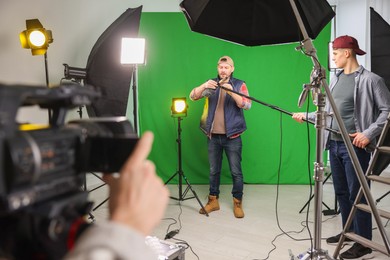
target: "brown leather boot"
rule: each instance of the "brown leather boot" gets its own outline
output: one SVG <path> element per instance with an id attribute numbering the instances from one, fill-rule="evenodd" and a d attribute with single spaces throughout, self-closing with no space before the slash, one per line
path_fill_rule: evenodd
<path id="1" fill-rule="evenodd" d="M 233 197 L 234 211 L 234 216 L 237 218 L 242 218 L 244 217 L 244 213 L 242 207 L 242 200 L 243 199 L 239 200 Z"/>
<path id="2" fill-rule="evenodd" d="M 217 196 L 209 195 L 208 197 L 208 201 L 205 207 L 203 208 L 207 211 L 205 212 L 202 207 L 199 211 L 200 214 L 206 214 L 206 212 L 209 213 L 213 211 L 219 210 L 220 209 L 218 200 Z"/>

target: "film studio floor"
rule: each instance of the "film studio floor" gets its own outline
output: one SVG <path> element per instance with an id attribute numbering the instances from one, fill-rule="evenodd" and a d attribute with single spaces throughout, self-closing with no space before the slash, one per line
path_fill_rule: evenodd
<path id="1" fill-rule="evenodd" d="M 167 241 L 174 243 L 184 240 L 190 247 L 184 250 L 186 260 L 228 260 L 297 259 L 300 254 L 304 255 L 311 246 L 310 236 L 314 236 L 313 220 L 314 210 L 314 198 L 311 202 L 307 219 L 307 209 L 305 205 L 310 197 L 310 185 L 258 185 L 246 184 L 244 188 L 243 208 L 246 216 L 242 219 L 236 219 L 233 214 L 233 207 L 232 198 L 230 193 L 231 185 L 221 185 L 220 210 L 210 213 L 209 217 L 198 213 L 200 205 L 189 189 L 185 197 L 186 200 L 180 202 L 171 198 L 164 218 L 151 236 L 155 238 L 163 240 L 168 231 L 178 229 L 179 233 Z M 341 220 L 340 215 L 322 215 L 321 234 L 322 232 L 321 249 L 328 251 L 329 256 L 333 256 L 336 246 L 326 244 L 325 238 L 341 233 Z M 332 210 L 336 208 L 331 178 L 323 186 L 323 203 Z M 390 190 L 389 186 L 374 182 L 370 188 L 375 201 Z M 90 198 L 97 205 L 107 198 L 107 186 L 104 186 L 90 193 Z M 197 195 L 203 205 L 207 202 L 208 185 L 191 185 L 192 189 Z M 93 212 L 96 223 L 107 220 L 109 204 L 105 203 Z M 377 202 L 378 209 L 390 210 L 390 194 Z M 101 185 L 101 181 L 90 173 L 87 178 L 87 184 L 90 189 Z M 376 223 L 373 219 L 373 240 L 383 245 L 383 241 L 378 231 Z M 172 197 L 179 198 L 178 185 L 168 185 Z M 374 252 L 374 259 L 389 259 L 388 257 L 378 252 Z M 383 218 L 383 222 L 388 238 L 390 235 L 390 225 Z M 381 175 L 390 175 L 390 169 L 386 169 Z M 307 220 L 309 224 L 310 232 L 304 227 Z M 183 184 L 183 192 L 188 185 Z M 341 251 L 345 250 L 350 246 L 346 245 Z M 327 209 L 324 205 L 322 209 Z M 303 209 L 302 213 L 298 213 Z"/>

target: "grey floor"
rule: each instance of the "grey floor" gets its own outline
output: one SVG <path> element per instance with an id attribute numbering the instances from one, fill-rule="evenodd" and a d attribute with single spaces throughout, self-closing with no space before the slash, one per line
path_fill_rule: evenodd
<path id="1" fill-rule="evenodd" d="M 155 239 L 164 239 L 168 230 L 178 229 L 179 233 L 170 242 L 175 243 L 183 239 L 190 247 L 185 250 L 185 259 L 220 260 L 298 259 L 299 254 L 305 254 L 312 246 L 310 238 L 321 233 L 322 240 L 318 249 L 324 250 L 324 256 L 332 257 L 336 246 L 327 245 L 324 239 L 341 232 L 341 224 L 340 215 L 322 215 L 322 220 L 319 231 L 314 234 L 313 214 L 314 204 L 314 198 L 311 202 L 308 214 L 306 206 L 302 213 L 298 213 L 310 198 L 310 187 L 305 185 L 252 185 L 247 184 L 244 188 L 244 196 L 243 205 L 246 216 L 242 219 L 236 219 L 233 214 L 233 207 L 232 198 L 230 193 L 231 185 L 221 185 L 220 210 L 212 213 L 207 217 L 198 213 L 200 205 L 196 198 L 191 198 L 195 192 L 202 204 L 206 203 L 208 191 L 208 185 L 192 185 L 184 197 L 185 201 L 170 200 L 164 219 L 151 235 Z M 335 208 L 333 188 L 330 178 L 323 186 L 323 201 L 331 210 Z M 377 183 L 373 183 L 371 188 L 372 194 L 375 200 L 390 190 L 390 186 Z M 105 186 L 90 193 L 90 198 L 97 205 L 107 197 L 107 187 Z M 107 220 L 107 202 L 93 212 L 96 223 Z M 390 195 L 385 197 L 376 204 L 378 208 L 390 211 Z M 92 175 L 89 175 L 87 180 L 88 188 L 94 188 L 100 184 L 100 180 Z M 373 240 L 383 245 L 383 241 L 377 229 L 377 224 L 373 221 Z M 167 184 L 172 197 L 179 198 L 178 186 Z M 389 257 L 375 251 L 375 259 L 389 259 Z M 385 219 L 383 219 L 388 238 L 390 236 L 390 228 Z M 390 176 L 390 172 L 386 170 L 382 175 Z M 308 221 L 310 233 L 305 227 Z M 182 185 L 184 192 L 188 185 Z M 341 253 L 349 247 L 345 246 L 341 251 Z"/>

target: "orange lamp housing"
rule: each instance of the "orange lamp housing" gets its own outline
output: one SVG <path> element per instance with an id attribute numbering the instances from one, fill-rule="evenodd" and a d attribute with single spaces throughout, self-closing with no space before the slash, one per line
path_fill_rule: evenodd
<path id="1" fill-rule="evenodd" d="M 46 30 L 42 25 L 38 19 L 31 19 L 26 21 L 26 30 L 22 31 L 19 36 L 22 47 L 27 49 L 31 49 L 32 55 L 44 55 L 49 47 L 49 44 L 53 42 L 52 34 L 51 30 Z"/>

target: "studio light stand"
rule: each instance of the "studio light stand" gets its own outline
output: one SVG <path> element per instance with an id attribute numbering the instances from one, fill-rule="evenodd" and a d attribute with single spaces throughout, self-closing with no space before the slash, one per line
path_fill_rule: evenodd
<path id="1" fill-rule="evenodd" d="M 301 31 L 304 38 L 297 50 L 303 50 L 305 54 L 311 57 L 314 65 L 310 78 L 311 82 L 303 91 L 298 102 L 299 106 L 303 104 L 309 91 L 312 91 L 313 102 L 317 109 L 315 113 L 316 143 L 316 161 L 314 164 L 314 175 L 313 177 L 315 182 L 314 191 L 314 239 L 313 248 L 311 248 L 305 253 L 301 259 L 334 259 L 328 255 L 328 251 L 321 248 L 321 241 L 322 209 L 323 189 L 324 165 L 323 161 L 324 139 L 324 131 L 326 124 L 326 110 L 325 112 L 326 95 L 321 91 L 321 87 L 325 88 L 329 99 L 332 99 L 331 106 L 336 111 L 336 107 L 332 98 L 326 82 L 325 71 L 319 63 L 316 52 L 311 40 L 308 36 L 307 32 L 294 0 L 289 0 Z M 340 115 L 337 119 L 337 122 L 342 122 Z M 347 132 L 343 123 L 344 129 L 344 133 Z M 349 142 L 349 144 L 351 139 L 347 138 Z M 347 136 L 345 133 L 343 136 Z"/>
<path id="2" fill-rule="evenodd" d="M 64 68 L 64 78 L 71 81 L 75 82 L 80 85 L 81 88 L 83 84 L 86 79 L 87 75 L 86 69 L 82 68 L 72 67 L 67 64 L 63 64 Z M 100 176 L 93 172 L 89 172 L 93 175 L 103 183 L 96 187 L 90 190 L 87 189 L 87 178 L 86 173 L 84 174 L 83 187 L 84 191 L 88 191 L 88 193 L 90 193 L 106 185 L 104 181 Z M 106 202 L 108 201 L 109 197 L 108 197 L 96 206 L 91 210 L 92 212 L 96 210 Z M 79 106 L 77 112 L 79 115 L 79 119 L 83 119 L 83 106 Z M 89 216 L 92 221 L 94 221 L 95 217 L 94 216 L 91 212 L 89 212 Z"/>
<path id="3" fill-rule="evenodd" d="M 177 136 L 176 143 L 177 141 L 178 155 L 178 169 L 165 183 L 165 185 L 169 183 L 174 177 L 178 176 L 178 181 L 179 195 L 177 198 L 172 196 L 170 198 L 175 200 L 182 201 L 190 199 L 195 198 L 205 213 L 206 216 L 209 216 L 204 207 L 190 183 L 184 173 L 182 167 L 182 153 L 181 130 L 182 132 L 181 125 L 182 117 L 187 115 L 187 107 L 186 98 L 173 98 L 172 101 L 171 113 L 172 117 L 176 117 L 178 119 Z M 190 189 L 194 197 L 185 197 Z M 183 192 L 183 178 L 187 185 L 186 189 Z"/>
<path id="4" fill-rule="evenodd" d="M 43 26 L 38 19 L 30 19 L 26 21 L 26 30 L 22 31 L 19 35 L 20 42 L 22 47 L 26 49 L 31 49 L 32 56 L 39 55 L 43 55 L 44 57 L 45 72 L 46 86 L 49 87 L 49 83 L 48 64 L 47 50 L 49 46 L 53 41 L 52 32 L 51 30 L 46 30 Z M 48 118 L 50 123 L 52 116 L 52 110 L 48 108 Z"/>
<path id="5" fill-rule="evenodd" d="M 321 248 L 322 201 L 323 192 L 322 187 L 323 183 L 324 171 L 323 155 L 324 143 L 323 136 L 326 125 L 326 116 L 325 105 L 327 97 L 337 122 L 340 127 L 342 137 L 346 146 L 353 165 L 360 183 L 363 187 L 364 185 L 368 191 L 368 185 L 364 178 L 364 174 L 352 145 L 351 140 L 346 129 L 326 81 L 325 71 L 319 63 L 316 52 L 311 40 L 308 36 L 307 32 L 294 0 L 290 0 L 290 3 L 297 20 L 300 29 L 304 39 L 301 44 L 297 49 L 303 51 L 307 55 L 311 57 L 314 66 L 311 75 L 311 84 L 310 82 L 314 105 L 318 107 L 315 116 L 316 140 L 316 161 L 314 167 L 314 177 L 315 182 L 314 197 L 314 244 L 301 259 L 335 259 L 328 255 L 328 251 Z M 302 97 L 306 95 L 310 88 L 305 88 L 299 100 L 299 104 L 303 103 Z M 368 200 L 369 204 L 373 203 L 373 199 L 369 195 Z M 325 94 L 321 92 L 321 87 L 325 90 Z"/>
<path id="6" fill-rule="evenodd" d="M 122 38 L 121 60 L 121 64 L 128 65 L 132 65 L 132 82 L 133 110 L 133 114 L 134 130 L 137 135 L 138 133 L 138 116 L 137 93 L 137 64 L 145 64 L 145 38 Z"/>
<path id="7" fill-rule="evenodd" d="M 134 130 L 137 135 L 138 133 L 138 114 L 137 95 L 137 66 L 135 63 L 133 66 L 132 86 L 133 104 L 133 112 Z"/>
<path id="8" fill-rule="evenodd" d="M 314 193 L 314 240 L 313 247 L 301 255 L 300 259 L 327 259 L 334 260 L 327 251 L 321 248 L 321 239 L 322 209 L 324 174 L 325 169 L 323 160 L 324 140 L 324 130 L 335 132 L 326 126 L 326 112 L 325 110 L 326 98 L 328 99 L 336 120 L 340 128 L 340 133 L 346 145 L 350 157 L 360 183 L 364 187 L 363 191 L 370 189 L 365 178 L 364 174 L 352 145 L 350 136 L 349 136 L 326 81 L 325 71 L 319 63 L 315 49 L 309 37 L 301 17 L 294 0 L 289 0 L 303 37 L 301 45 L 295 49 L 302 51 L 306 55 L 311 57 L 314 65 L 310 78 L 311 80 L 310 84 L 304 84 L 304 89 L 299 98 L 299 106 L 304 103 L 309 92 L 312 92 L 313 102 L 317 109 L 315 113 L 315 120 L 314 124 L 316 129 L 316 161 L 314 164 L 314 177 L 315 182 Z M 240 95 L 287 114 L 292 114 L 277 107 L 268 105 L 260 101 L 223 87 L 224 86 L 217 86 L 223 89 Z M 374 205 L 375 203 L 371 195 L 364 193 L 369 205 Z M 307 120 L 303 120 L 312 124 L 313 122 Z M 321 92 L 322 87 L 326 93 Z"/>

